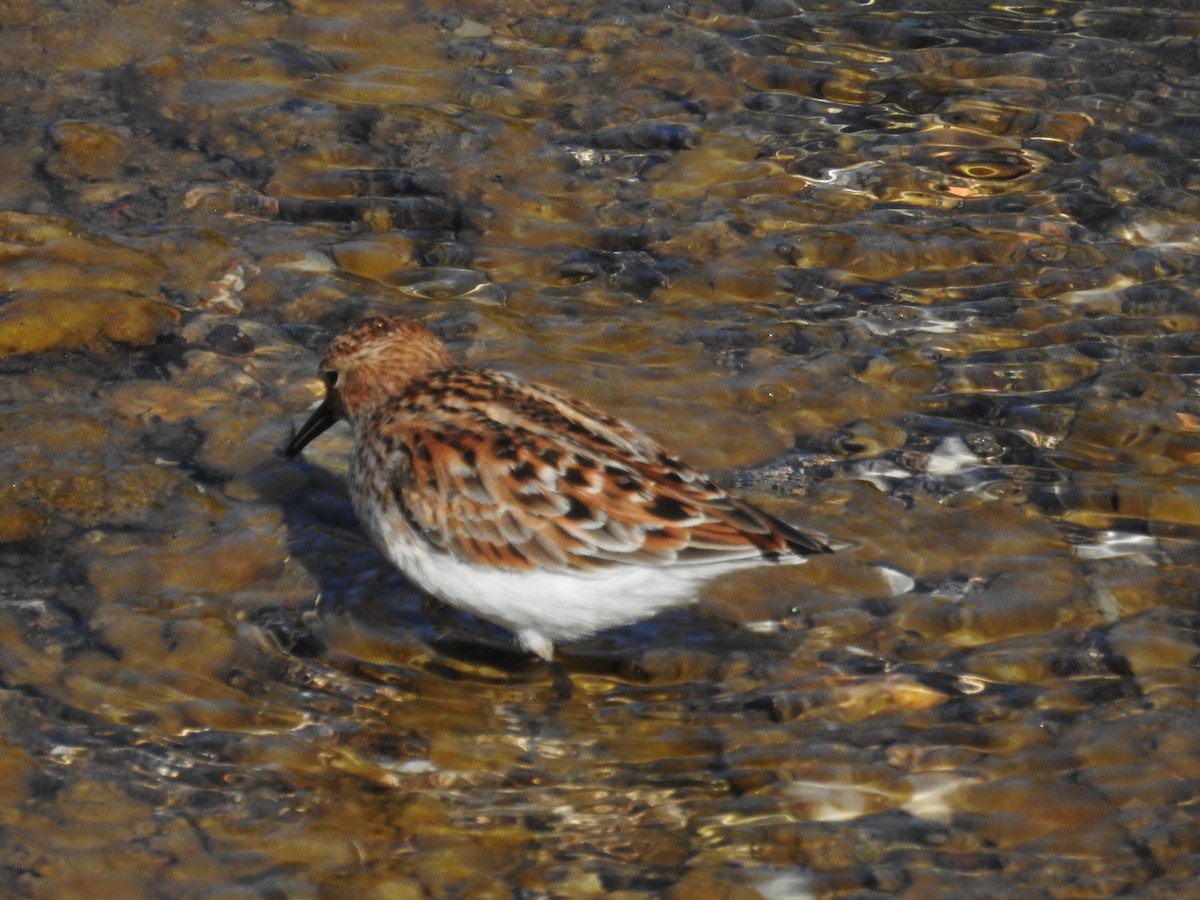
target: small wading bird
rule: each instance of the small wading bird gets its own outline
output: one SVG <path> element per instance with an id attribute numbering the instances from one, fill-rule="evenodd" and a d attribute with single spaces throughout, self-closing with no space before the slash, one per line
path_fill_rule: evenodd
<path id="1" fill-rule="evenodd" d="M 414 584 L 440 600 L 510 629 L 524 648 L 547 661 L 559 696 L 570 696 L 572 682 L 554 658 L 554 645 L 649 617 L 664 609 L 692 603 L 705 583 L 731 570 L 773 563 L 800 563 L 809 555 L 831 552 L 824 539 L 796 528 L 731 495 L 633 427 L 557 390 L 502 373 L 457 366 L 440 340 L 422 324 L 401 318 L 373 317 L 349 329 L 332 340 L 318 367 L 327 391 L 325 399 L 285 448 L 289 458 L 343 417 L 355 430 L 348 485 L 357 517 L 372 541 Z"/>

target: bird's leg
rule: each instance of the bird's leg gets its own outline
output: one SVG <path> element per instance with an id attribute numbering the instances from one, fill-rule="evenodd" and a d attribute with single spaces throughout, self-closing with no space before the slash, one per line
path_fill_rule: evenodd
<path id="1" fill-rule="evenodd" d="M 545 661 L 551 675 L 556 694 L 559 700 L 566 700 L 570 698 L 574 689 L 573 683 L 562 665 L 555 657 L 553 642 L 543 634 L 535 630 L 528 629 L 516 632 L 516 636 L 523 649 L 539 657 Z"/>
<path id="2" fill-rule="evenodd" d="M 559 700 L 565 701 L 570 699 L 574 689 L 574 685 L 565 669 L 557 659 L 551 659 L 546 660 L 556 694 Z"/>

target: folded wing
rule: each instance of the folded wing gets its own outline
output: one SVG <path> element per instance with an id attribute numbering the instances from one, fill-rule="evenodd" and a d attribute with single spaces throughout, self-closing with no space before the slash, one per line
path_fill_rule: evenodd
<path id="1" fill-rule="evenodd" d="M 431 544 L 463 560 L 515 570 L 585 571 L 620 564 L 661 565 L 705 565 L 802 556 L 830 550 L 822 541 L 734 497 L 630 426 L 558 391 L 498 373 L 453 368 L 429 378 L 379 409 L 375 427 L 392 438 L 375 464 L 387 474 L 389 490 L 411 526 Z"/>

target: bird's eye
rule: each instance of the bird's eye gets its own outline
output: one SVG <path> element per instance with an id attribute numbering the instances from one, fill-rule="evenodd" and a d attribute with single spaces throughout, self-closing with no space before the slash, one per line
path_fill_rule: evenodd
<path id="1" fill-rule="evenodd" d="M 339 379 L 339 375 L 337 371 L 328 370 L 321 373 L 321 376 L 327 388 L 331 390 L 336 388 Z"/>

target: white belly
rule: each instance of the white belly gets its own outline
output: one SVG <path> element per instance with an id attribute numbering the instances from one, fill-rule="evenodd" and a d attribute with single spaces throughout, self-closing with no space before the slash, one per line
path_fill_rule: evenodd
<path id="1" fill-rule="evenodd" d="M 693 603 L 702 585 L 725 572 L 768 563 L 763 558 L 747 558 L 706 565 L 619 565 L 575 572 L 503 570 L 468 562 L 435 549 L 426 539 L 415 533 L 392 501 L 385 484 L 362 484 L 355 454 L 350 471 L 351 493 L 358 519 L 372 541 L 413 584 L 444 602 L 510 629 L 526 649 L 550 661 L 555 643 L 580 639 L 600 631 L 646 619 L 663 610 Z M 796 556 L 782 562 L 802 562 L 804 557 Z"/>
<path id="2" fill-rule="evenodd" d="M 414 540 L 405 523 L 377 515 L 364 517 L 360 512 L 360 520 L 378 547 L 416 586 L 447 603 L 512 630 L 526 649 L 550 660 L 554 643 L 580 639 L 602 630 L 648 618 L 661 610 L 694 602 L 699 585 L 720 572 L 698 567 L 617 566 L 575 574 L 545 571 L 519 572 L 494 569 L 465 562 L 435 551 L 424 540 Z"/>

